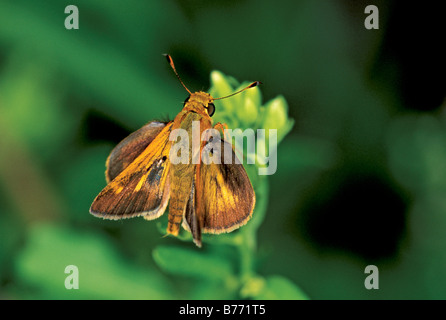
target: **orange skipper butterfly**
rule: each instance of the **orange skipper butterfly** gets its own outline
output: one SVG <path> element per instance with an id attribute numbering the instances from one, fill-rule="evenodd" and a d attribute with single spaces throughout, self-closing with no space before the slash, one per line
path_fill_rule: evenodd
<path id="1" fill-rule="evenodd" d="M 184 85 L 176 70 L 172 59 L 169 55 L 165 55 L 176 76 L 189 94 L 182 110 L 173 121 L 165 122 L 152 121 L 122 140 L 111 152 L 106 162 L 106 177 L 107 185 L 94 200 L 89 212 L 97 217 L 115 220 L 141 216 L 148 221 L 162 216 L 169 202 L 167 233 L 177 236 L 181 225 L 192 234 L 195 244 L 201 248 L 201 232 L 217 234 L 232 231 L 247 223 L 252 215 L 255 204 L 255 193 L 244 167 L 237 158 L 230 142 L 225 140 L 221 135 L 209 137 L 199 141 L 199 154 L 189 146 L 184 154 L 187 161 L 173 162 L 171 152 L 176 142 L 169 138 L 175 130 L 182 129 L 193 140 L 193 123 L 199 124 L 199 137 L 205 136 L 204 132 L 208 129 L 215 129 L 224 134 L 225 124 L 218 123 L 213 126 L 212 116 L 215 111 L 214 100 L 226 98 L 258 85 L 261 82 L 254 82 L 245 88 L 225 97 L 213 98 L 210 94 L 201 91 L 193 93 Z M 221 160 L 205 164 L 202 158 L 203 153 L 213 154 L 213 150 L 223 150 L 230 150 L 231 162 L 222 154 L 216 156 Z M 198 155 L 198 162 L 192 159 Z"/>

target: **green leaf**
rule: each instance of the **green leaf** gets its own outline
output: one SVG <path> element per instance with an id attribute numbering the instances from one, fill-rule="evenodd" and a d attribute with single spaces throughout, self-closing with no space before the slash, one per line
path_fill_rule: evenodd
<path id="1" fill-rule="evenodd" d="M 199 278 L 205 277 L 211 279 L 224 279 L 233 277 L 233 267 L 227 260 L 220 256 L 211 254 L 211 253 L 196 249 L 189 249 L 177 247 L 165 246 L 158 246 L 153 252 L 153 258 L 160 268 L 169 273 L 176 275 Z"/>
<path id="2" fill-rule="evenodd" d="M 36 288 L 34 293 L 23 298 L 38 297 L 42 299 L 168 299 L 174 297 L 170 287 L 160 274 L 152 267 L 141 268 L 124 261 L 102 236 L 85 232 L 80 232 L 64 227 L 49 225 L 37 225 L 31 229 L 26 245 L 20 253 L 16 262 L 17 275 L 23 284 Z M 65 288 L 65 279 L 69 275 L 65 273 L 65 268 L 70 265 L 75 265 L 79 272 L 79 289 L 73 289 L 69 290 Z"/>
<path id="3" fill-rule="evenodd" d="M 281 276 L 275 275 L 267 277 L 263 288 L 255 298 L 262 300 L 262 299 L 269 300 L 308 300 L 308 297 L 302 290 L 289 280 Z"/>
<path id="4" fill-rule="evenodd" d="M 272 100 L 268 102 L 265 106 L 265 112 L 263 122 L 261 125 L 262 128 L 266 130 L 266 137 L 268 137 L 268 133 L 270 129 L 277 129 L 277 144 L 287 135 L 292 128 L 294 124 L 294 120 L 288 118 L 288 105 L 285 99 L 282 95 L 280 95 Z"/>
<path id="5" fill-rule="evenodd" d="M 193 286 L 187 296 L 187 299 L 194 300 L 220 300 L 224 299 L 225 300 L 234 299 L 238 298 L 237 293 L 238 282 L 233 278 L 228 278 L 224 285 L 219 281 L 208 281 L 206 278 L 202 281 L 197 281 L 193 283 Z"/>

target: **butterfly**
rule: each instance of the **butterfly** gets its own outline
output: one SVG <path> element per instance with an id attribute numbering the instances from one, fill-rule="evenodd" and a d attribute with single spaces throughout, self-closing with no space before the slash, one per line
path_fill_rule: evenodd
<path id="1" fill-rule="evenodd" d="M 255 206 L 255 193 L 245 170 L 234 151 L 231 141 L 225 140 L 224 134 L 225 124 L 218 123 L 213 125 L 212 117 L 215 111 L 214 101 L 232 96 L 260 84 L 257 80 L 245 88 L 225 97 L 215 98 L 203 91 L 192 92 L 185 86 L 177 72 L 171 56 L 165 55 L 177 78 L 189 94 L 180 113 L 170 122 L 151 121 L 121 141 L 111 152 L 106 161 L 106 186 L 94 200 L 90 208 L 90 213 L 97 217 L 114 220 L 143 216 L 147 220 L 152 220 L 162 216 L 169 203 L 167 234 L 178 235 L 181 226 L 192 234 L 193 241 L 200 248 L 202 244 L 202 233 L 218 234 L 232 231 L 247 223 L 251 217 Z M 187 161 L 173 163 L 171 152 L 177 141 L 170 139 L 171 134 L 177 130 L 182 130 L 191 138 L 193 123 L 199 124 L 200 138 L 207 129 L 216 129 L 224 135 L 211 136 L 199 142 L 199 153 L 190 147 L 184 152 Z M 204 163 L 203 154 L 217 157 L 218 161 Z M 217 150 L 230 150 L 230 162 Z M 192 161 L 197 155 L 199 161 Z"/>

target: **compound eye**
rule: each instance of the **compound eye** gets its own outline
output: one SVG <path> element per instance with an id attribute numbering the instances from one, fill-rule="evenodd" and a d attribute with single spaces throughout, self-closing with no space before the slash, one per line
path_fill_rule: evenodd
<path id="1" fill-rule="evenodd" d="M 183 104 L 183 105 L 187 103 L 189 101 L 190 97 L 189 95 L 185 100 Z"/>
<path id="2" fill-rule="evenodd" d="M 208 103 L 207 111 L 209 116 L 212 117 L 215 111 L 215 107 L 213 103 Z"/>

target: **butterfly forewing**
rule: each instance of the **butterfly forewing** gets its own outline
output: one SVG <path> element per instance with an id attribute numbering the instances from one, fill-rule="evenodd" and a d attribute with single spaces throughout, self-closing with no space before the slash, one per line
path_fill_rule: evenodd
<path id="1" fill-rule="evenodd" d="M 168 123 L 153 121 L 148 123 L 138 130 L 134 132 L 120 142 L 111 152 L 107 160 L 106 179 L 108 183 L 115 178 L 143 152 Z"/>
<path id="2" fill-rule="evenodd" d="M 149 146 L 117 175 L 101 192 L 96 198 L 91 206 L 90 211 L 94 215 L 108 219 L 116 219 L 129 218 L 139 216 L 143 216 L 147 219 L 154 219 L 160 216 L 166 208 L 169 197 L 169 174 L 170 164 L 168 160 L 170 148 L 169 134 L 173 123 L 168 123 L 152 141 Z M 119 159 L 116 155 L 110 159 Z"/>

